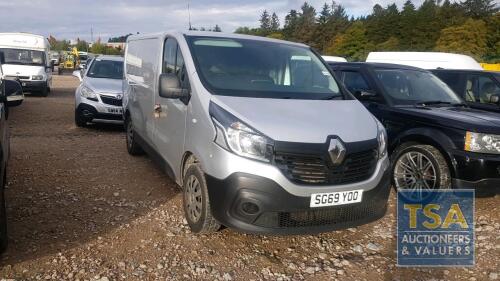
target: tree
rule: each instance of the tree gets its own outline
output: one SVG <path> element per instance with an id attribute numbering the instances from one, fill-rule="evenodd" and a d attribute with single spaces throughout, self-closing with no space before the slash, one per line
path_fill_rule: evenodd
<path id="1" fill-rule="evenodd" d="M 125 43 L 130 35 L 132 35 L 132 33 L 129 33 L 129 34 L 121 36 L 116 37 L 112 37 L 108 39 L 108 42 L 111 43 Z"/>
<path id="2" fill-rule="evenodd" d="M 373 43 L 368 40 L 365 27 L 362 21 L 357 21 L 342 34 L 336 36 L 331 43 L 330 47 L 328 48 L 326 53 L 330 55 L 334 55 L 346 57 L 349 61 L 364 61 L 370 51 L 372 51 L 375 47 Z"/>
<path id="3" fill-rule="evenodd" d="M 388 40 L 379 44 L 377 44 L 376 49 L 378 51 L 396 51 L 400 50 L 400 46 L 399 39 L 395 37 L 390 37 Z"/>
<path id="4" fill-rule="evenodd" d="M 285 22 L 283 30 L 283 33 L 287 41 L 288 40 L 293 41 L 297 41 L 295 37 L 296 32 L 298 24 L 299 24 L 299 15 L 297 11 L 296 10 L 292 10 L 286 15 L 285 20 Z"/>
<path id="5" fill-rule="evenodd" d="M 297 23 L 297 27 L 295 31 L 294 37 L 299 41 L 314 46 L 314 33 L 316 26 L 316 13 L 315 8 L 310 5 L 305 1 L 301 8 L 301 12 L 299 15 Z"/>
<path id="6" fill-rule="evenodd" d="M 267 10 L 264 10 L 261 16 L 260 21 L 260 28 L 265 35 L 266 33 L 266 35 L 271 32 L 271 18 L 268 13 Z"/>
<path id="7" fill-rule="evenodd" d="M 89 49 L 89 44 L 84 40 L 80 40 L 78 37 L 77 42 L 78 43 L 74 46 L 80 51 L 88 51 Z"/>
<path id="8" fill-rule="evenodd" d="M 460 4 L 465 10 L 466 15 L 472 17 L 476 19 L 483 19 L 491 16 L 498 12 L 500 8 L 499 8 L 497 3 L 493 0 L 466 0 L 460 3 Z"/>
<path id="9" fill-rule="evenodd" d="M 273 12 L 272 16 L 271 17 L 271 21 L 270 28 L 271 32 L 275 33 L 275 32 L 279 31 L 280 27 L 280 22 L 278 17 L 276 13 Z"/>
<path id="10" fill-rule="evenodd" d="M 470 55 L 480 60 L 487 52 L 487 28 L 485 22 L 481 20 L 468 19 L 464 24 L 460 26 L 450 27 L 443 29 L 435 48 L 436 51 L 451 52 L 460 53 Z"/>

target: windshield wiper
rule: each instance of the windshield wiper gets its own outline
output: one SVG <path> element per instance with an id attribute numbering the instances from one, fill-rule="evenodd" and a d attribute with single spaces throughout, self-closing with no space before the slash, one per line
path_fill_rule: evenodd
<path id="1" fill-rule="evenodd" d="M 329 100 L 340 99 L 338 98 L 342 99 L 343 96 L 341 95 L 331 95 L 333 96 L 328 96 L 324 98 L 320 98 L 323 100 Z"/>
<path id="2" fill-rule="evenodd" d="M 432 100 L 434 101 L 426 101 L 420 102 L 416 102 L 415 105 L 420 106 L 436 105 L 443 104 L 451 104 L 451 102 L 442 101 L 436 100 Z"/>

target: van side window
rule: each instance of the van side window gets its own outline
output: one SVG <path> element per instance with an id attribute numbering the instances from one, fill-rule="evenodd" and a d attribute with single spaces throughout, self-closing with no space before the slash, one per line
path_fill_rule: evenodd
<path id="1" fill-rule="evenodd" d="M 179 46 L 177 46 L 176 60 L 175 71 L 176 74 L 181 82 L 182 85 L 185 86 L 186 79 L 185 68 L 184 59 L 183 57 Z"/>
<path id="2" fill-rule="evenodd" d="M 361 73 L 360 73 L 356 71 L 342 71 L 341 78 L 342 81 L 348 90 L 352 93 L 354 93 L 358 91 L 368 91 L 372 90 L 368 84 L 368 83 Z"/>
<path id="3" fill-rule="evenodd" d="M 175 69 L 176 58 L 177 44 L 176 40 L 171 38 L 168 38 L 165 43 L 163 57 L 163 73 L 174 73 Z"/>

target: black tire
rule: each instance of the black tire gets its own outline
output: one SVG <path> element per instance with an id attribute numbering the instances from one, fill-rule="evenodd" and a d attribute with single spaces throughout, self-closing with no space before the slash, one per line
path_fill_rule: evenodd
<path id="1" fill-rule="evenodd" d="M 127 150 L 129 154 L 134 156 L 143 155 L 144 153 L 143 149 L 141 147 L 137 141 L 136 138 L 134 129 L 133 124 L 129 117 L 127 117 L 125 121 L 126 136 L 126 140 Z"/>
<path id="2" fill-rule="evenodd" d="M 1 180 L 0 187 L 0 253 L 2 253 L 6 250 L 8 242 L 7 227 L 7 216 L 6 209 L 5 194 L 6 174 L 6 170 L 5 168 L 4 173 L 4 174 Z"/>
<path id="3" fill-rule="evenodd" d="M 213 216 L 211 210 L 210 203 L 206 181 L 204 174 L 199 164 L 195 163 L 194 164 L 190 164 L 186 171 L 183 182 L 183 204 L 185 217 L 192 232 L 197 233 L 212 233 L 218 231 L 221 226 Z M 189 205 L 195 199 L 192 192 L 190 192 L 190 184 L 194 179 L 198 184 L 198 190 L 196 198 L 197 204 L 199 207 L 199 211 L 196 215 L 190 214 L 190 210 L 194 210 Z"/>
<path id="4" fill-rule="evenodd" d="M 76 126 L 81 127 L 86 127 L 89 120 L 83 116 L 80 110 L 76 109 L 75 112 L 75 122 Z"/>
<path id="5" fill-rule="evenodd" d="M 434 185 L 429 189 L 447 189 L 451 188 L 451 176 L 448 164 L 442 153 L 438 149 L 433 146 L 415 143 L 404 143 L 396 148 L 391 157 L 391 177 L 394 187 L 398 190 L 398 180 L 401 181 L 401 177 L 396 178 L 396 174 L 398 174 L 398 167 L 401 167 L 401 162 L 398 162 L 412 153 L 420 154 L 427 158 L 430 163 L 432 171 L 432 178 L 434 178 Z"/>
<path id="6" fill-rule="evenodd" d="M 49 92 L 49 91 L 48 87 L 44 87 L 44 89 L 40 91 L 40 96 L 43 97 L 47 97 Z"/>

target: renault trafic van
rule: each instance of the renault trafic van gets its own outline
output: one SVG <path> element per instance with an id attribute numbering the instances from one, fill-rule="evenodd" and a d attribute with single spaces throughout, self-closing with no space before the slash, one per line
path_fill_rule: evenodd
<path id="1" fill-rule="evenodd" d="M 129 36 L 125 55 L 124 106 L 128 153 L 135 155 L 145 151 L 154 158 L 182 189 L 184 210 L 187 222 L 193 232 L 214 232 L 222 225 L 246 232 L 284 234 L 320 232 L 349 227 L 373 221 L 385 215 L 389 189 L 389 164 L 386 147 L 386 133 L 382 125 L 336 81 L 323 60 L 306 45 L 265 38 L 232 34 L 197 32 L 169 32 L 157 34 Z"/>

